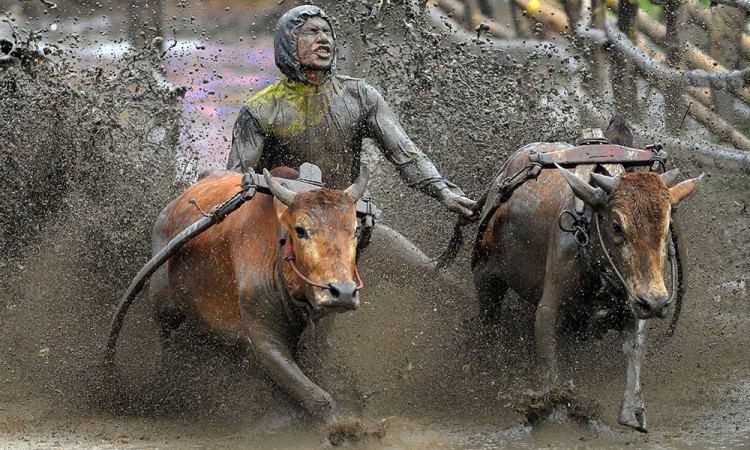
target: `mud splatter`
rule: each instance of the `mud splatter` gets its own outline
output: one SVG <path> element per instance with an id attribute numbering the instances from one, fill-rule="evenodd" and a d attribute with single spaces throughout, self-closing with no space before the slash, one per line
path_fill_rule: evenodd
<path id="1" fill-rule="evenodd" d="M 571 421 L 585 426 L 599 420 L 601 412 L 600 405 L 580 393 L 571 382 L 542 391 L 525 391 L 521 404 L 515 408 L 515 412 L 525 415 L 527 424 L 533 426 L 548 420 L 558 423 Z"/>
<path id="2" fill-rule="evenodd" d="M 380 440 L 384 438 L 386 434 L 386 422 L 384 421 L 374 425 L 366 425 L 359 420 L 353 419 L 347 419 L 329 425 L 326 430 L 327 438 L 330 444 L 334 446 L 340 446 L 346 444 L 355 444 L 372 440 Z"/>
<path id="3" fill-rule="evenodd" d="M 44 35 L 15 28 L 15 45 L 8 58 L 20 57 L 0 71 L 0 177 L 3 181 L 3 211 L 0 215 L 0 251 L 3 255 L 0 320 L 4 342 L 15 342 L 15 351 L 2 359 L 0 370 L 34 390 L 38 383 L 46 384 L 51 392 L 65 392 L 65 396 L 80 397 L 81 382 L 97 380 L 92 368 L 96 336 L 114 300 L 149 253 L 151 226 L 156 215 L 178 187 L 178 137 L 181 112 L 179 105 L 181 91 L 163 80 L 154 49 L 127 55 L 114 66 L 84 66 L 68 49 L 44 42 Z M 44 355 L 33 349 L 46 348 Z"/>
<path id="4" fill-rule="evenodd" d="M 0 402 L 0 431 L 21 449 L 49 446 L 96 447 L 101 439 L 119 448 L 139 448 L 143 437 L 163 449 L 197 446 L 315 447 L 323 435 L 299 417 L 298 408 L 261 375 L 253 357 L 184 336 L 170 351 L 163 352 L 145 302 L 137 304 L 124 329 L 121 367 L 132 403 L 124 415 L 112 417 L 90 395 L 101 379 L 96 367 L 111 311 L 122 291 L 149 254 L 149 232 L 156 214 L 178 189 L 175 179 L 184 166 L 175 163 L 181 107 L 172 92 L 152 70 L 148 54 L 87 66 L 63 45 L 64 53 L 49 53 L 38 66 L 11 65 L 0 73 L 0 172 L 4 194 L 0 217 Z M 383 263 L 393 256 L 373 245 L 363 257 L 371 260 L 361 271 L 368 285 L 360 311 L 337 319 L 318 370 L 308 372 L 347 407 L 373 422 L 394 414 L 407 424 L 390 427 L 382 445 L 405 448 L 546 447 L 548 443 L 503 435 L 526 417 L 513 411 L 533 374 L 533 334 L 524 327 L 533 321 L 533 308 L 510 299 L 495 332 L 480 336 L 471 319 L 477 312 L 468 269 L 459 263 L 449 278 L 404 272 L 402 264 Z M 478 43 L 459 44 L 435 30 L 422 13 L 391 1 L 376 15 L 359 1 L 325 2 L 338 22 L 345 53 L 342 72 L 365 77 L 382 90 L 410 135 L 446 175 L 476 197 L 508 154 L 525 143 L 542 140 L 572 140 L 580 127 L 552 72 L 537 55 L 514 59 Z M 607 437 L 588 437 L 587 445 L 609 447 L 630 444 L 671 448 L 748 433 L 747 385 L 750 332 L 746 288 L 750 266 L 748 232 L 750 195 L 745 178 L 718 172 L 685 155 L 677 162 L 686 173 L 710 172 L 698 193 L 678 211 L 688 248 L 686 301 L 682 324 L 672 340 L 659 340 L 664 323 L 649 323 L 644 381 L 652 431 L 648 438 L 618 431 Z M 372 194 L 385 213 L 385 222 L 413 239 L 432 257 L 440 253 L 456 219 L 435 202 L 407 188 L 374 147 L 369 149 L 368 160 L 376 166 Z M 601 340 L 560 343 L 565 375 L 601 405 L 601 421 L 615 427 L 624 367 L 617 338 L 610 333 Z M 271 25 L 249 26 L 239 14 L 231 14 L 238 34 L 267 30 Z M 554 440 L 579 445 L 576 426 L 554 435 Z M 545 409 L 550 400 L 571 400 L 563 394 L 543 394 L 531 402 Z M 233 43 L 235 50 L 271 42 L 262 38 Z M 209 28 L 179 11 L 191 28 Z M 289 433 L 263 434 L 279 424 Z"/>

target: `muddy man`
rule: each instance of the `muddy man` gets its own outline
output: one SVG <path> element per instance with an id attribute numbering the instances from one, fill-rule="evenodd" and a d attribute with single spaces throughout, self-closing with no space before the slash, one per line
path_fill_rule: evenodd
<path id="1" fill-rule="evenodd" d="M 407 184 L 440 201 L 448 210 L 470 217 L 475 202 L 466 197 L 457 186 L 444 179 L 429 159 L 412 142 L 379 92 L 363 80 L 336 74 L 336 36 L 329 18 L 319 7 L 306 5 L 291 9 L 280 18 L 276 26 L 274 40 L 275 62 L 285 77 L 251 97 L 243 106 L 235 123 L 227 169 L 242 172 L 280 166 L 298 167 L 305 162 L 310 162 L 320 167 L 328 188 L 345 188 L 358 178 L 363 138 L 372 138 L 389 161 L 393 163 Z"/>

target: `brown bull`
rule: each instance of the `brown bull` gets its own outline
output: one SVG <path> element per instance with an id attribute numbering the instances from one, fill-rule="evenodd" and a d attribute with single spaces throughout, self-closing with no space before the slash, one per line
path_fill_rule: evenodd
<path id="1" fill-rule="evenodd" d="M 357 237 L 356 203 L 365 190 L 369 173 L 364 169 L 358 180 L 345 191 L 323 189 L 294 193 L 281 185 L 264 170 L 264 177 L 274 196 L 260 193 L 227 218 L 190 241 L 153 276 L 150 292 L 164 344 L 168 345 L 171 332 L 186 320 L 211 334 L 222 336 L 253 350 L 266 373 L 315 417 L 330 420 L 334 419 L 335 403 L 331 396 L 306 376 L 294 361 L 292 349 L 297 343 L 305 327 L 328 313 L 355 310 L 359 305 L 359 282 L 355 264 Z M 188 200 L 194 198 L 199 205 L 218 205 L 238 190 L 243 175 L 225 172 L 208 176 L 189 188 L 166 207 L 159 217 L 154 229 L 153 250 L 157 253 L 179 232 L 200 218 L 200 214 Z M 289 233 L 281 257 L 279 241 L 281 229 Z"/>
<path id="2" fill-rule="evenodd" d="M 645 409 L 640 380 L 640 371 L 643 354 L 645 319 L 666 316 L 671 301 L 663 277 L 672 207 L 692 193 L 700 178 L 688 180 L 673 186 L 677 173 L 673 171 L 662 175 L 651 172 L 625 172 L 615 177 L 592 173 L 593 187 L 569 170 L 543 170 L 538 180 L 525 183 L 495 212 L 478 244 L 473 269 L 475 284 L 485 319 L 499 320 L 498 311 L 509 287 L 521 297 L 537 305 L 534 326 L 536 356 L 543 376 L 552 382 L 557 378 L 556 339 L 562 324 L 583 318 L 585 323 L 610 322 L 623 330 L 623 348 L 627 362 L 627 382 L 619 417 L 620 423 L 645 432 L 647 427 Z M 582 250 L 573 234 L 560 229 L 557 222 L 564 211 L 575 211 L 575 197 L 584 201 L 590 216 L 588 246 Z M 496 191 L 497 182 L 526 166 L 531 151 L 552 151 L 568 148 L 567 144 L 532 144 L 516 153 L 496 180 L 490 192 Z"/>

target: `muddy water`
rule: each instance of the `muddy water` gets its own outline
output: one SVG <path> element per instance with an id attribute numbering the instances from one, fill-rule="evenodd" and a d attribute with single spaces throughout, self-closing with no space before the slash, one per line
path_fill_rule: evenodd
<path id="1" fill-rule="evenodd" d="M 750 271 L 749 187 L 744 177 L 697 166 L 687 154 L 675 154 L 675 162 L 690 174 L 709 172 L 702 187 L 678 212 L 688 247 L 686 306 L 675 338 L 664 338 L 665 322 L 650 323 L 643 379 L 651 433 L 644 436 L 616 425 L 617 411 L 624 382 L 624 362 L 614 333 L 600 341 L 570 342 L 563 347 L 564 375 L 602 414 L 586 428 L 563 421 L 526 428 L 522 416 L 514 411 L 526 389 L 535 388 L 528 306 L 510 298 L 504 315 L 510 319 L 496 330 L 478 329 L 472 320 L 477 309 L 465 260 L 444 275 L 426 271 L 375 241 L 361 262 L 366 286 L 361 310 L 335 318 L 328 340 L 312 340 L 306 369 L 354 415 L 373 425 L 385 420 L 386 437 L 360 444 L 365 448 L 743 448 L 750 445 L 750 323 L 747 275 Z M 148 252 L 148 228 L 154 214 L 175 188 L 166 182 L 144 196 L 139 176 L 159 169 L 164 153 L 131 145 L 128 133 L 119 136 L 118 146 L 105 150 L 105 180 L 73 171 L 77 185 L 110 187 L 105 203 L 88 191 L 74 189 L 60 199 L 73 205 L 40 222 L 28 240 L 8 253 L 2 267 L 4 281 L 0 304 L 0 447 L 18 448 L 317 448 L 325 432 L 301 418 L 298 409 L 257 370 L 253 357 L 184 332 L 178 349 L 163 355 L 146 302 L 136 303 L 124 331 L 119 363 L 125 391 L 125 402 L 114 408 L 97 365 L 112 306 Z M 478 191 L 509 152 L 526 141 L 568 139 L 580 124 L 566 121 L 542 103 L 551 86 L 526 86 L 522 81 L 545 72 L 532 63 L 502 70 L 489 56 L 467 52 L 434 39 L 419 20 L 390 10 L 377 18 L 354 23 L 356 34 L 337 11 L 346 37 L 368 31 L 372 45 L 358 50 L 370 67 L 352 67 L 381 87 L 417 143 L 435 158 L 442 170 L 472 193 Z M 246 53 L 243 45 L 202 40 L 188 35 L 166 56 L 167 77 L 172 83 L 192 85 L 183 103 L 182 145 L 199 150 L 201 167 L 221 166 L 227 146 L 226 133 L 247 89 L 268 83 L 276 76 L 268 55 L 269 40 L 260 35 Z M 446 242 L 453 218 L 405 187 L 373 151 L 377 179 L 371 189 L 390 223 L 435 257 Z M 397 47 L 401 63 L 374 57 L 385 43 L 379 23 L 395 40 L 414 29 L 407 46 Z M 87 63 L 118 64 L 117 44 L 108 42 L 109 57 L 90 57 L 101 43 L 80 49 Z M 67 152 L 87 136 L 64 139 L 34 128 L 42 144 L 61 142 Z M 122 221 L 117 233 L 102 232 Z"/>

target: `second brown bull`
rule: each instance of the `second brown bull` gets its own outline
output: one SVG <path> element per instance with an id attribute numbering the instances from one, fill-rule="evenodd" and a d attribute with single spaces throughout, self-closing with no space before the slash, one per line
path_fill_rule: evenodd
<path id="1" fill-rule="evenodd" d="M 692 193 L 701 177 L 675 184 L 676 172 L 660 174 L 644 171 L 624 172 L 614 177 L 592 173 L 593 186 L 568 170 L 544 169 L 536 181 L 529 181 L 515 191 L 509 201 L 494 211 L 486 209 L 483 215 L 492 214 L 485 232 L 479 238 L 472 265 L 476 289 L 485 319 L 498 321 L 500 308 L 509 287 L 524 299 L 537 305 L 534 323 L 534 337 L 539 370 L 548 380 L 555 381 L 558 376 L 556 343 L 561 326 L 572 319 L 586 323 L 606 322 L 623 330 L 624 340 L 622 346 L 627 362 L 627 382 L 619 416 L 620 423 L 641 431 L 647 430 L 646 413 L 640 379 L 645 337 L 645 319 L 666 317 L 671 300 L 663 279 L 672 208 Z M 569 148 L 568 144 L 532 144 L 517 152 L 494 182 L 492 193 L 500 181 L 524 167 L 532 151 L 548 152 Z M 574 217 L 576 197 L 584 202 L 588 213 L 588 228 L 586 237 L 563 231 L 559 225 L 561 214 Z"/>
<path id="2" fill-rule="evenodd" d="M 150 294 L 165 345 L 169 344 L 172 331 L 187 320 L 208 333 L 236 342 L 255 353 L 264 371 L 313 416 L 328 421 L 336 419 L 336 403 L 332 397 L 304 374 L 293 357 L 293 352 L 303 331 L 312 322 L 332 312 L 342 312 L 358 309 L 361 284 L 355 265 L 357 239 L 356 203 L 366 188 L 369 173 L 364 169 L 358 180 L 344 191 L 324 189 L 296 193 L 287 189 L 265 171 L 266 183 L 274 195 L 258 194 L 222 222 L 205 231 L 187 244 L 153 275 Z M 153 248 L 156 254 L 179 232 L 200 218 L 200 214 L 188 199 L 203 205 L 217 204 L 237 192 L 242 174 L 224 172 L 210 175 L 192 186 L 164 209 L 154 228 Z M 288 233 L 284 246 L 279 246 L 279 236 Z"/>

